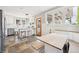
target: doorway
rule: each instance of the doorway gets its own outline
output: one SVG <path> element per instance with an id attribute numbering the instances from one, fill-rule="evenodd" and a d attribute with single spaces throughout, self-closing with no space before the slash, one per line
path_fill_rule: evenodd
<path id="1" fill-rule="evenodd" d="M 37 17 L 36 20 L 36 34 L 37 36 L 41 36 L 42 34 L 42 17 Z"/>

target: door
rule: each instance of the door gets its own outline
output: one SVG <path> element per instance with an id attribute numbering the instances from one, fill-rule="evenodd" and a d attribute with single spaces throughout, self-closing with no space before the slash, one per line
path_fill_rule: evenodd
<path id="1" fill-rule="evenodd" d="M 42 18 L 41 17 L 37 17 L 36 20 L 36 34 L 37 36 L 41 36 L 42 34 Z"/>
<path id="2" fill-rule="evenodd" d="M 2 21 L 2 10 L 0 10 L 0 52 L 3 52 L 3 32 Z"/>

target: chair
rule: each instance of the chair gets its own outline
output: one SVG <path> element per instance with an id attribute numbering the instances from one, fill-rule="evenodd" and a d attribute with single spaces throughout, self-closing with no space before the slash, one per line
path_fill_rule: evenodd
<path id="1" fill-rule="evenodd" d="M 63 53 L 68 53 L 69 51 L 69 49 L 70 45 L 68 41 L 64 46 L 63 49 Z"/>

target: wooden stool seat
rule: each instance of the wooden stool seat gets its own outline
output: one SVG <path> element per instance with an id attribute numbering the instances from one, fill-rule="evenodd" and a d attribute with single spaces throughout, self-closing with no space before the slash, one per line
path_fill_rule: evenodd
<path id="1" fill-rule="evenodd" d="M 37 50 L 45 46 L 44 45 L 43 43 L 38 41 L 33 41 L 35 42 L 31 42 L 33 43 L 31 44 L 33 48 Z"/>

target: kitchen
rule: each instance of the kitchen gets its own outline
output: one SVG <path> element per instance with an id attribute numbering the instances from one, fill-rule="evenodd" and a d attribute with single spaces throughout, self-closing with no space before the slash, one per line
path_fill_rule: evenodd
<path id="1" fill-rule="evenodd" d="M 2 37 L 3 37 L 1 42 L 3 42 L 3 44 L 1 44 L 2 50 L 5 53 L 69 53 L 67 52 L 72 53 L 78 53 L 79 51 L 78 52 L 79 47 L 78 49 L 79 43 L 79 37 L 78 39 L 79 31 L 78 20 L 76 20 L 77 18 L 77 12 L 78 7 L 64 6 L 66 7 L 62 6 L 61 7 L 57 6 L 24 6 L 26 7 L 15 6 L 17 7 L 13 6 L 14 7 L 8 6 L 0 6 L 1 11 L 2 9 L 2 15 L 4 16 L 1 16 L 3 20 L 3 31 L 4 29 L 3 33 Z M 65 49 L 64 48 L 65 45 L 68 45 Z M 77 47 L 75 48 L 72 47 Z M 70 45 L 70 49 L 69 47 Z"/>

